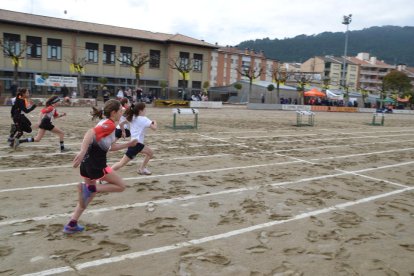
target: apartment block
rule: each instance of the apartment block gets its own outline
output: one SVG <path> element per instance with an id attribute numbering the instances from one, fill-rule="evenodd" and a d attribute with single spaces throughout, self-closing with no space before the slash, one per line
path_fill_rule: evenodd
<path id="1" fill-rule="evenodd" d="M 214 87 L 227 86 L 241 80 L 249 80 L 240 74 L 243 69 L 250 68 L 259 72 L 260 68 L 262 68 L 262 73 L 256 80 L 268 81 L 272 81 L 272 77 L 271 73 L 273 68 L 277 68 L 278 64 L 276 60 L 267 59 L 262 51 L 258 53 L 252 50 L 247 49 L 243 50 L 240 50 L 234 47 L 230 47 L 221 47 L 216 51 L 212 51 L 211 62 L 211 75 L 210 84 Z"/>
<path id="2" fill-rule="evenodd" d="M 395 69 L 395 67 L 377 59 L 376 57 L 370 57 L 370 53 L 360 53 L 355 57 L 348 57 L 348 60 L 358 65 L 359 67 L 359 72 L 358 87 L 369 91 L 373 93 L 378 93 L 381 89 L 382 83 L 384 76 L 388 74 L 391 70 Z"/>
<path id="3" fill-rule="evenodd" d="M 321 83 L 325 78 L 329 78 L 329 87 L 332 89 L 339 89 L 341 86 L 341 82 L 343 66 L 343 57 L 325 56 L 316 56 L 305 61 L 301 66 L 301 72 L 304 72 L 314 74 L 320 74 L 320 80 L 315 81 Z M 348 59 L 347 58 L 345 70 L 345 85 L 351 90 L 356 90 L 358 86 L 358 82 L 359 66 L 355 63 Z"/>

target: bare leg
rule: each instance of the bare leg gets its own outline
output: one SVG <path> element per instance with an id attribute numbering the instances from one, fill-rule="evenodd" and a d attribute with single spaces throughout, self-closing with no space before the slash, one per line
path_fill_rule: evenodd
<path id="1" fill-rule="evenodd" d="M 141 170 L 143 170 L 146 166 L 149 161 L 153 156 L 153 152 L 149 147 L 145 146 L 144 146 L 143 150 L 140 153 L 144 154 L 145 156 L 143 161 L 141 165 L 138 169 Z"/>
<path id="2" fill-rule="evenodd" d="M 40 142 L 44 135 L 46 131 L 47 130 L 39 128 L 38 132 L 35 138 L 34 137 L 34 142 Z"/>
<path id="3" fill-rule="evenodd" d="M 59 136 L 60 142 L 64 141 L 64 132 L 59 128 L 55 126 L 51 131 L 55 134 L 57 134 Z"/>
<path id="4" fill-rule="evenodd" d="M 124 166 L 129 162 L 132 160 L 133 159 L 131 159 L 125 155 L 124 155 L 121 160 L 116 163 L 112 166 L 112 169 L 116 171 L 117 170 L 118 170 Z"/>

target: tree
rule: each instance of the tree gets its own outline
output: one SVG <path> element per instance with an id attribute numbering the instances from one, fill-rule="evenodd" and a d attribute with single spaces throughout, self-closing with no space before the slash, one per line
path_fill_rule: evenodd
<path id="1" fill-rule="evenodd" d="M 77 58 L 76 55 L 74 55 L 70 58 L 65 59 L 70 65 L 70 71 L 76 73 L 77 75 L 78 82 L 77 83 L 77 87 L 79 94 L 80 97 L 84 97 L 84 90 L 82 82 L 82 75 L 85 71 L 84 66 L 85 68 L 86 63 L 86 59 L 85 57 L 81 58 Z"/>
<path id="2" fill-rule="evenodd" d="M 182 84 L 182 88 L 183 90 L 182 95 L 182 99 L 184 99 L 184 96 L 186 92 L 187 85 L 189 78 L 189 73 L 192 71 L 193 67 L 193 62 L 187 59 L 183 58 L 174 58 L 176 59 L 171 59 L 169 60 L 169 64 L 170 68 L 176 70 L 180 73 Z"/>
<path id="3" fill-rule="evenodd" d="M 108 81 L 109 80 L 105 77 L 100 77 L 96 80 L 99 82 L 99 87 L 98 85 L 99 91 L 99 92 L 102 96 L 103 94 L 103 90 Z M 97 105 L 97 100 L 96 103 Z"/>
<path id="4" fill-rule="evenodd" d="M 272 81 L 276 83 L 276 103 L 279 103 L 280 101 L 280 84 L 285 83 L 288 77 L 287 70 L 278 65 L 276 65 L 271 68 L 269 73 L 272 78 Z"/>
<path id="5" fill-rule="evenodd" d="M 133 68 L 135 75 L 136 80 L 135 84 L 135 88 L 138 89 L 141 75 L 141 68 L 150 61 L 150 57 L 149 54 L 144 54 L 140 53 L 138 54 L 134 54 L 132 57 L 128 55 L 118 55 L 117 60 L 122 64 L 127 65 Z"/>
<path id="6" fill-rule="evenodd" d="M 168 86 L 167 81 L 162 80 L 161 82 L 160 80 L 160 85 L 162 93 L 162 96 L 164 99 L 167 98 L 166 95 L 166 87 Z"/>
<path id="7" fill-rule="evenodd" d="M 205 81 L 203 84 L 203 94 L 207 96 L 208 96 L 208 90 L 210 86 L 210 85 L 209 81 Z"/>
<path id="8" fill-rule="evenodd" d="M 299 94 L 299 104 L 304 104 L 304 96 L 305 86 L 311 81 L 312 77 L 313 76 L 302 74 L 297 74 L 294 78 L 297 84 L 297 90 Z"/>
<path id="9" fill-rule="evenodd" d="M 389 92 L 397 94 L 399 97 L 403 97 L 411 92 L 412 86 L 410 82 L 410 78 L 404 73 L 400 71 L 396 70 L 393 70 L 385 76 L 383 80 L 384 89 Z"/>
<path id="10" fill-rule="evenodd" d="M 0 46 L 3 50 L 3 52 L 5 56 L 11 58 L 13 66 L 14 66 L 13 75 L 13 79 L 16 84 L 18 80 L 18 67 L 21 66 L 21 59 L 24 59 L 24 53 L 26 52 L 27 48 L 31 46 L 31 45 L 23 41 L 4 40 L 4 41 L 0 40 Z"/>
<path id="11" fill-rule="evenodd" d="M 241 88 L 242 90 L 242 84 L 240 83 L 235 83 L 233 86 L 237 91 L 239 95 Z M 240 102 L 242 100 L 242 96 L 241 98 Z"/>
<path id="12" fill-rule="evenodd" d="M 250 97 L 252 90 L 252 86 L 253 80 L 257 78 L 262 75 L 263 71 L 263 68 L 260 67 L 260 68 L 249 67 L 248 69 L 247 67 L 242 69 L 241 70 L 237 68 L 236 70 L 240 75 L 248 78 L 249 80 L 249 89 L 247 97 L 247 103 L 251 102 L 250 101 Z"/>

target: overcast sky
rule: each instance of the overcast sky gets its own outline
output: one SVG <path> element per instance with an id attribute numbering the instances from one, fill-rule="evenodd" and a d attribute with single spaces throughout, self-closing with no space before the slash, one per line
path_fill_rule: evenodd
<path id="1" fill-rule="evenodd" d="M 115 0 L 111 1 L 97 0 L 0 0 L 0 9 L 4 9 L 47 16 L 91 22 L 171 34 L 179 33 L 214 44 L 225 45 L 235 45 L 246 40 L 263 38 L 278 39 L 288 38 L 303 34 L 311 35 L 323 32 L 343 32 L 347 29 L 342 23 L 343 15 L 352 14 L 352 21 L 349 26 L 350 30 L 360 30 L 373 26 L 393 25 L 398 26 L 414 26 L 414 0 L 265 0 Z"/>

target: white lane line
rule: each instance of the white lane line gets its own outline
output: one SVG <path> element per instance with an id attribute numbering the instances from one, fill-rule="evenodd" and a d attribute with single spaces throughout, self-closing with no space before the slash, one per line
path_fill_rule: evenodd
<path id="1" fill-rule="evenodd" d="M 153 178 L 166 177 L 186 175 L 197 174 L 208 173 L 222 171 L 226 171 L 242 169 L 246 169 L 263 167 L 270 166 L 284 165 L 287 164 L 300 163 L 300 161 L 291 161 L 287 162 L 279 162 L 263 164 L 252 165 L 246 166 L 230 167 L 226 168 L 214 169 L 194 171 L 190 171 L 178 173 L 165 174 L 161 175 L 153 175 L 133 177 L 123 178 L 123 180 L 131 180 L 144 179 Z M 34 189 L 57 188 L 67 186 L 78 184 L 80 182 L 74 182 L 72 183 L 58 184 L 42 186 L 38 186 L 19 188 L 13 188 L 0 190 L 0 193 L 19 191 L 29 190 Z"/>
<path id="2" fill-rule="evenodd" d="M 127 260 L 136 259 L 145 256 L 162 253 L 191 246 L 197 245 L 222 239 L 226 239 L 255 231 L 274 226 L 296 221 L 315 216 L 317 216 L 361 204 L 413 190 L 414 187 L 408 187 L 403 189 L 393 191 L 386 193 L 364 198 L 358 200 L 345 202 L 321 209 L 316 210 L 299 214 L 289 219 L 271 221 L 223 233 L 182 242 L 176 243 L 170 245 L 153 248 L 147 250 L 134 252 L 117 256 L 81 263 L 74 265 L 73 267 L 67 266 L 50 269 L 23 275 L 30 276 L 38 276 L 55 275 L 61 273 L 72 271 L 77 271 L 98 266 L 120 262 Z"/>
<path id="3" fill-rule="evenodd" d="M 150 203 L 154 203 L 160 205 L 172 204 L 178 201 L 183 201 L 227 194 L 237 193 L 254 190 L 268 186 L 274 187 L 278 186 L 282 186 L 330 178 L 341 176 L 350 175 L 371 171 L 403 166 L 414 164 L 414 161 L 401 163 L 372 168 L 363 169 L 354 171 L 346 171 L 333 174 L 330 174 L 296 180 L 292 181 L 278 182 L 269 184 L 265 184 L 242 188 L 225 190 L 216 192 L 197 195 L 191 195 L 173 198 L 156 200 L 152 201 L 115 206 L 96 209 L 86 210 L 84 214 L 90 214 L 132 208 L 136 208 L 146 206 Z M 54 218 L 65 217 L 69 215 L 69 213 L 58 214 L 35 217 L 2 221 L 0 222 L 0 226 L 26 222 L 29 221 L 40 221 L 52 219 Z M 70 183 L 69 185 L 73 185 L 78 183 Z"/>

